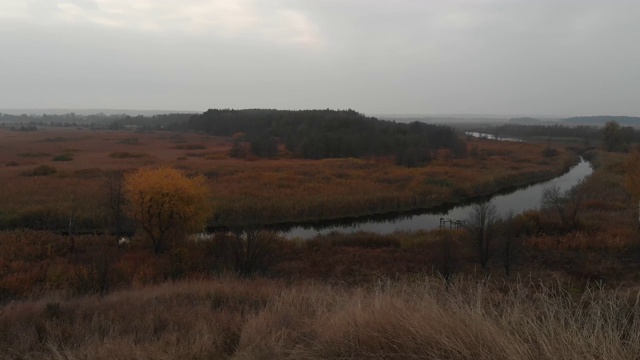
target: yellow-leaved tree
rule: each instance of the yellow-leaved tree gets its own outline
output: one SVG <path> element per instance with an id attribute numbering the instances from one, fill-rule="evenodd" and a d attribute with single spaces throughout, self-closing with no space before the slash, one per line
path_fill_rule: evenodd
<path id="1" fill-rule="evenodd" d="M 144 236 L 150 240 L 155 253 L 161 253 L 166 249 L 168 241 L 178 239 L 191 232 L 199 231 L 203 229 L 211 212 L 210 191 L 203 176 L 190 177 L 180 170 L 170 167 L 163 167 L 159 168 L 143 168 L 125 177 L 125 195 L 127 199 L 127 212 L 130 217 L 135 220 Z"/>
<path id="2" fill-rule="evenodd" d="M 625 184 L 627 189 L 632 195 L 639 206 L 638 220 L 640 223 L 640 147 L 636 147 L 630 156 L 630 158 L 627 163 Z"/>

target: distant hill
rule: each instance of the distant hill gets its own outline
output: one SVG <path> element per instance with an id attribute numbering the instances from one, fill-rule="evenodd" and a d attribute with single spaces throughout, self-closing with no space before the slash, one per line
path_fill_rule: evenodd
<path id="1" fill-rule="evenodd" d="M 621 126 L 627 126 L 640 127 L 640 117 L 620 116 L 613 116 L 604 115 L 600 116 L 580 116 L 554 120 L 542 120 L 530 117 L 523 117 L 513 118 L 508 121 L 508 124 L 517 125 L 536 125 L 551 126 L 555 125 L 576 126 L 604 126 L 607 122 L 612 121 L 618 122 Z"/>
<path id="2" fill-rule="evenodd" d="M 192 114 L 201 113 L 198 111 L 183 111 L 161 110 L 143 110 L 121 109 L 0 109 L 0 114 L 19 115 L 25 114 L 38 116 L 45 115 L 63 115 L 72 113 L 85 116 L 98 114 L 111 115 L 123 115 L 121 114 L 132 116 L 148 116 L 179 113 L 194 113 Z"/>
<path id="3" fill-rule="evenodd" d="M 640 127 L 640 117 L 620 116 L 581 116 L 579 117 L 573 117 L 561 120 L 561 123 L 567 124 L 578 125 L 595 125 L 602 126 L 608 122 L 613 121 L 617 122 L 621 125 L 625 126 L 629 126 Z"/>
<path id="4" fill-rule="evenodd" d="M 510 125 L 511 124 L 528 125 L 537 125 L 547 124 L 551 123 L 548 121 L 544 121 L 537 119 L 529 117 L 520 117 L 518 118 L 513 118 L 509 120 Z"/>

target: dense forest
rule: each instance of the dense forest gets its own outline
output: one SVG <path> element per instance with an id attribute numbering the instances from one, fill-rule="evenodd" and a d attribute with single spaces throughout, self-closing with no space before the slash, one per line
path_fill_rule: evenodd
<path id="1" fill-rule="evenodd" d="M 355 111 L 313 110 L 291 111 L 254 109 L 256 110 L 209 110 L 201 115 L 194 115 L 188 121 L 174 124 L 174 128 L 181 130 L 194 130 L 218 136 L 231 136 L 234 140 L 234 155 L 240 157 L 247 152 L 260 157 L 273 157 L 277 155 L 280 143 L 296 157 L 310 159 L 382 156 L 394 157 L 398 165 L 415 166 L 428 162 L 433 151 L 444 148 L 451 150 L 454 156 L 460 156 L 466 153 L 465 145 L 451 127 L 414 122 L 407 124 L 380 120 L 360 114 Z"/>
<path id="2" fill-rule="evenodd" d="M 630 126 L 622 126 L 618 123 L 614 121 L 610 121 L 602 127 L 581 125 L 579 126 L 567 126 L 558 124 L 548 125 L 524 125 L 511 123 L 495 127 L 479 129 L 481 131 L 491 133 L 500 137 L 514 137 L 524 139 L 528 138 L 567 139 L 575 139 L 589 144 L 593 146 L 599 143 L 604 143 L 606 149 L 610 151 L 627 151 L 632 143 L 636 142 L 640 142 L 640 133 Z"/>

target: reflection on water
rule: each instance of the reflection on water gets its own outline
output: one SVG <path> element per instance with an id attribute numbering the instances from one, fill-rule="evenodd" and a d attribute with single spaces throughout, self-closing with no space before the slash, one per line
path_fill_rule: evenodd
<path id="1" fill-rule="evenodd" d="M 474 137 L 481 139 L 495 140 L 502 141 L 523 142 L 523 140 L 517 138 L 507 137 L 502 137 L 491 134 L 478 132 L 468 131 L 464 133 L 466 135 Z"/>
<path id="2" fill-rule="evenodd" d="M 282 232 L 285 237 L 290 238 L 298 237 L 305 239 L 321 234 L 326 234 L 335 231 L 345 233 L 351 233 L 361 231 L 372 232 L 384 234 L 393 232 L 397 230 L 412 231 L 434 229 L 439 227 L 441 218 L 456 220 L 463 220 L 467 218 L 471 208 L 474 203 L 451 208 L 444 208 L 420 214 L 399 214 L 365 218 L 330 222 L 326 221 L 312 224 L 305 227 L 301 226 L 296 226 Z M 526 210 L 538 208 L 542 197 L 543 189 L 556 184 L 563 191 L 568 190 L 586 177 L 591 174 L 592 168 L 588 162 L 581 160 L 579 164 L 563 175 L 549 181 L 522 188 L 508 194 L 494 196 L 491 200 L 495 205 L 500 215 L 505 215 L 510 211 L 517 215 Z"/>

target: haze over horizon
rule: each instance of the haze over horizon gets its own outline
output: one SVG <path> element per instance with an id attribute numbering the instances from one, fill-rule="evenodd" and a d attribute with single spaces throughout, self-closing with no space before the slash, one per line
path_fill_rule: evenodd
<path id="1" fill-rule="evenodd" d="M 640 11 L 640 2 L 580 0 L 444 0 L 430 1 L 408 0 L 269 0 L 186 0 L 179 2 L 164 0 L 5 0 L 0 3 L 0 109 L 142 109 L 203 111 L 209 108 L 352 109 L 367 114 L 488 114 L 494 116 L 524 115 L 556 117 L 586 115 L 617 115 L 640 116 L 640 104 L 635 97 L 640 91 L 640 48 L 635 44 L 640 25 L 635 18 Z"/>
<path id="2" fill-rule="evenodd" d="M 0 114 L 19 115 L 31 115 L 40 116 L 45 114 L 50 115 L 62 115 L 72 113 L 79 115 L 93 115 L 103 113 L 106 115 L 118 115 L 122 114 L 131 115 L 147 115 L 178 113 L 191 113 L 198 114 L 213 108 L 197 110 L 189 109 L 126 109 L 110 108 L 106 109 L 102 108 L 22 108 L 20 109 L 0 108 Z M 368 116 L 378 117 L 417 118 L 425 117 L 463 119 L 467 118 L 478 119 L 507 119 L 525 117 L 531 117 L 541 119 L 560 119 L 575 116 L 577 115 L 564 115 L 560 116 L 525 114 L 439 114 L 417 113 L 365 113 L 356 109 L 351 109 Z M 278 110 L 326 110 L 317 108 L 295 108 L 285 109 L 279 108 Z M 231 110 L 259 109 L 254 107 L 247 107 L 245 108 L 235 108 Z M 330 109 L 333 110 L 350 110 L 348 109 Z M 226 107 L 219 107 L 218 109 L 226 109 Z"/>

